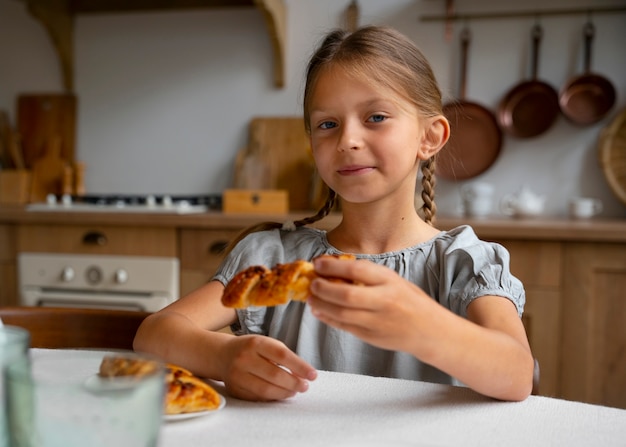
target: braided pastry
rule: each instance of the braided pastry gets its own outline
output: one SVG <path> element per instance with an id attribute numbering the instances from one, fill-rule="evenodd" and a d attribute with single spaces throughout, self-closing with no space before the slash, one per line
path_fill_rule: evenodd
<path id="1" fill-rule="evenodd" d="M 309 288 L 312 280 L 319 276 L 314 269 L 313 263 L 302 260 L 297 260 L 290 263 L 276 265 L 271 269 L 264 266 L 251 266 L 235 275 L 225 287 L 222 298 L 222 304 L 227 307 L 236 308 L 244 308 L 250 306 L 274 306 L 287 303 L 291 301 L 305 301 L 309 295 Z M 343 254 L 339 255 L 321 255 L 330 256 L 345 260 L 352 260 L 356 258 L 352 255 Z"/>
<path id="2" fill-rule="evenodd" d="M 169 415 L 218 409 L 221 402 L 220 396 L 210 385 L 193 374 L 188 370 L 177 365 L 166 363 L 165 388 L 166 392 L 164 406 L 164 413 Z M 156 371 L 156 362 L 139 359 L 130 359 L 114 355 L 106 355 L 100 364 L 99 373 L 100 377 L 107 378 L 126 376 L 140 377 L 152 374 Z"/>
<path id="3" fill-rule="evenodd" d="M 173 415 L 171 414 L 191 413 L 201 411 L 214 410 L 218 408 L 220 404 L 220 395 L 207 383 L 184 368 L 173 364 L 167 363 L 166 383 L 165 414 Z"/>

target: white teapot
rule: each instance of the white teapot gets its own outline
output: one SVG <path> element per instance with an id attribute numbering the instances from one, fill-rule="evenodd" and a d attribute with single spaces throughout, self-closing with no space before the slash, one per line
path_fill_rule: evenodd
<path id="1" fill-rule="evenodd" d="M 526 217 L 535 216 L 539 215 L 543 212 L 545 203 L 545 197 L 532 192 L 528 187 L 524 186 L 515 194 L 509 194 L 504 196 L 501 201 L 500 206 L 502 213 L 509 216 Z"/>

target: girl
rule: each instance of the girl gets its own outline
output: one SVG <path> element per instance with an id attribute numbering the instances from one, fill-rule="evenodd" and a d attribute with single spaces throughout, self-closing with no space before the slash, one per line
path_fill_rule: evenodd
<path id="1" fill-rule="evenodd" d="M 304 95 L 304 118 L 318 172 L 330 191 L 327 202 L 314 217 L 284 225 L 267 223 L 249 230 L 234 247 L 209 283 L 146 319 L 137 333 L 134 349 L 153 353 L 206 377 L 223 381 L 231 396 L 254 400 L 281 400 L 305 391 L 319 369 L 447 383 L 462 383 L 487 396 L 505 400 L 523 400 L 531 391 L 534 362 L 520 318 L 526 296 L 520 282 L 510 274 L 508 252 L 499 245 L 480 241 L 470 227 L 463 226 L 444 233 L 431 226 L 435 212 L 434 195 L 434 158 L 449 138 L 449 125 L 441 110 L 441 94 L 429 64 L 411 41 L 391 29 L 371 26 L 353 32 L 335 31 L 328 35 L 309 62 Z M 238 272 L 252 265 L 285 263 L 300 259 L 310 259 L 325 253 L 354 253 L 358 260 L 319 259 L 314 266 L 319 275 L 346 278 L 360 285 L 314 280 L 308 303 L 294 302 L 272 308 L 250 308 L 238 311 L 222 306 L 220 299 L 225 285 Z M 325 217 L 333 207 L 336 196 L 342 201 L 342 222 L 328 233 L 304 226 Z M 415 210 L 414 193 L 420 167 L 424 221 Z M 216 331 L 230 324 L 237 336 Z"/>

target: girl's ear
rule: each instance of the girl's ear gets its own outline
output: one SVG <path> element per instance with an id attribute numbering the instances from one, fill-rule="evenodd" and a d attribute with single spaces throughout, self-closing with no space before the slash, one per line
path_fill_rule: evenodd
<path id="1" fill-rule="evenodd" d="M 428 159 L 437 153 L 447 142 L 450 136 L 450 128 L 448 120 L 443 116 L 440 115 L 433 118 L 426 119 L 424 125 L 425 123 L 424 135 L 423 135 L 418 156 L 420 159 L 424 160 Z"/>

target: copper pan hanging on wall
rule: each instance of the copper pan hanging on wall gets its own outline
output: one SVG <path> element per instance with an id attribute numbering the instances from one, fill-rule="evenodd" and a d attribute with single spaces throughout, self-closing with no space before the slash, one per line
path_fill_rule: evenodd
<path id="1" fill-rule="evenodd" d="M 502 142 L 502 133 L 495 117 L 489 110 L 480 104 L 466 100 L 467 58 L 469 50 L 470 36 L 468 28 L 461 31 L 461 69 L 460 96 L 458 100 L 446 103 L 443 108 L 444 114 L 450 123 L 450 139 L 438 154 L 436 166 L 436 175 L 447 180 L 458 181 L 475 177 L 486 171 L 495 161 L 500 153 Z"/>
<path id="2" fill-rule="evenodd" d="M 498 108 L 498 122 L 505 132 L 517 138 L 529 138 L 537 136 L 547 131 L 555 122 L 560 113 L 559 96 L 555 89 L 545 82 L 538 79 L 539 46 L 543 35 L 543 29 L 539 24 L 535 24 L 531 30 L 532 42 L 532 78 L 517 85 L 508 92 L 501 101 Z"/>
<path id="3" fill-rule="evenodd" d="M 595 26 L 589 20 L 583 28 L 584 46 L 584 73 L 574 77 L 567 82 L 561 90 L 559 99 L 562 112 L 572 123 L 583 126 L 590 125 L 603 119 L 614 106 L 616 99 L 616 92 L 612 83 L 605 77 L 591 72 L 591 59 L 592 43 L 595 33 Z"/>

